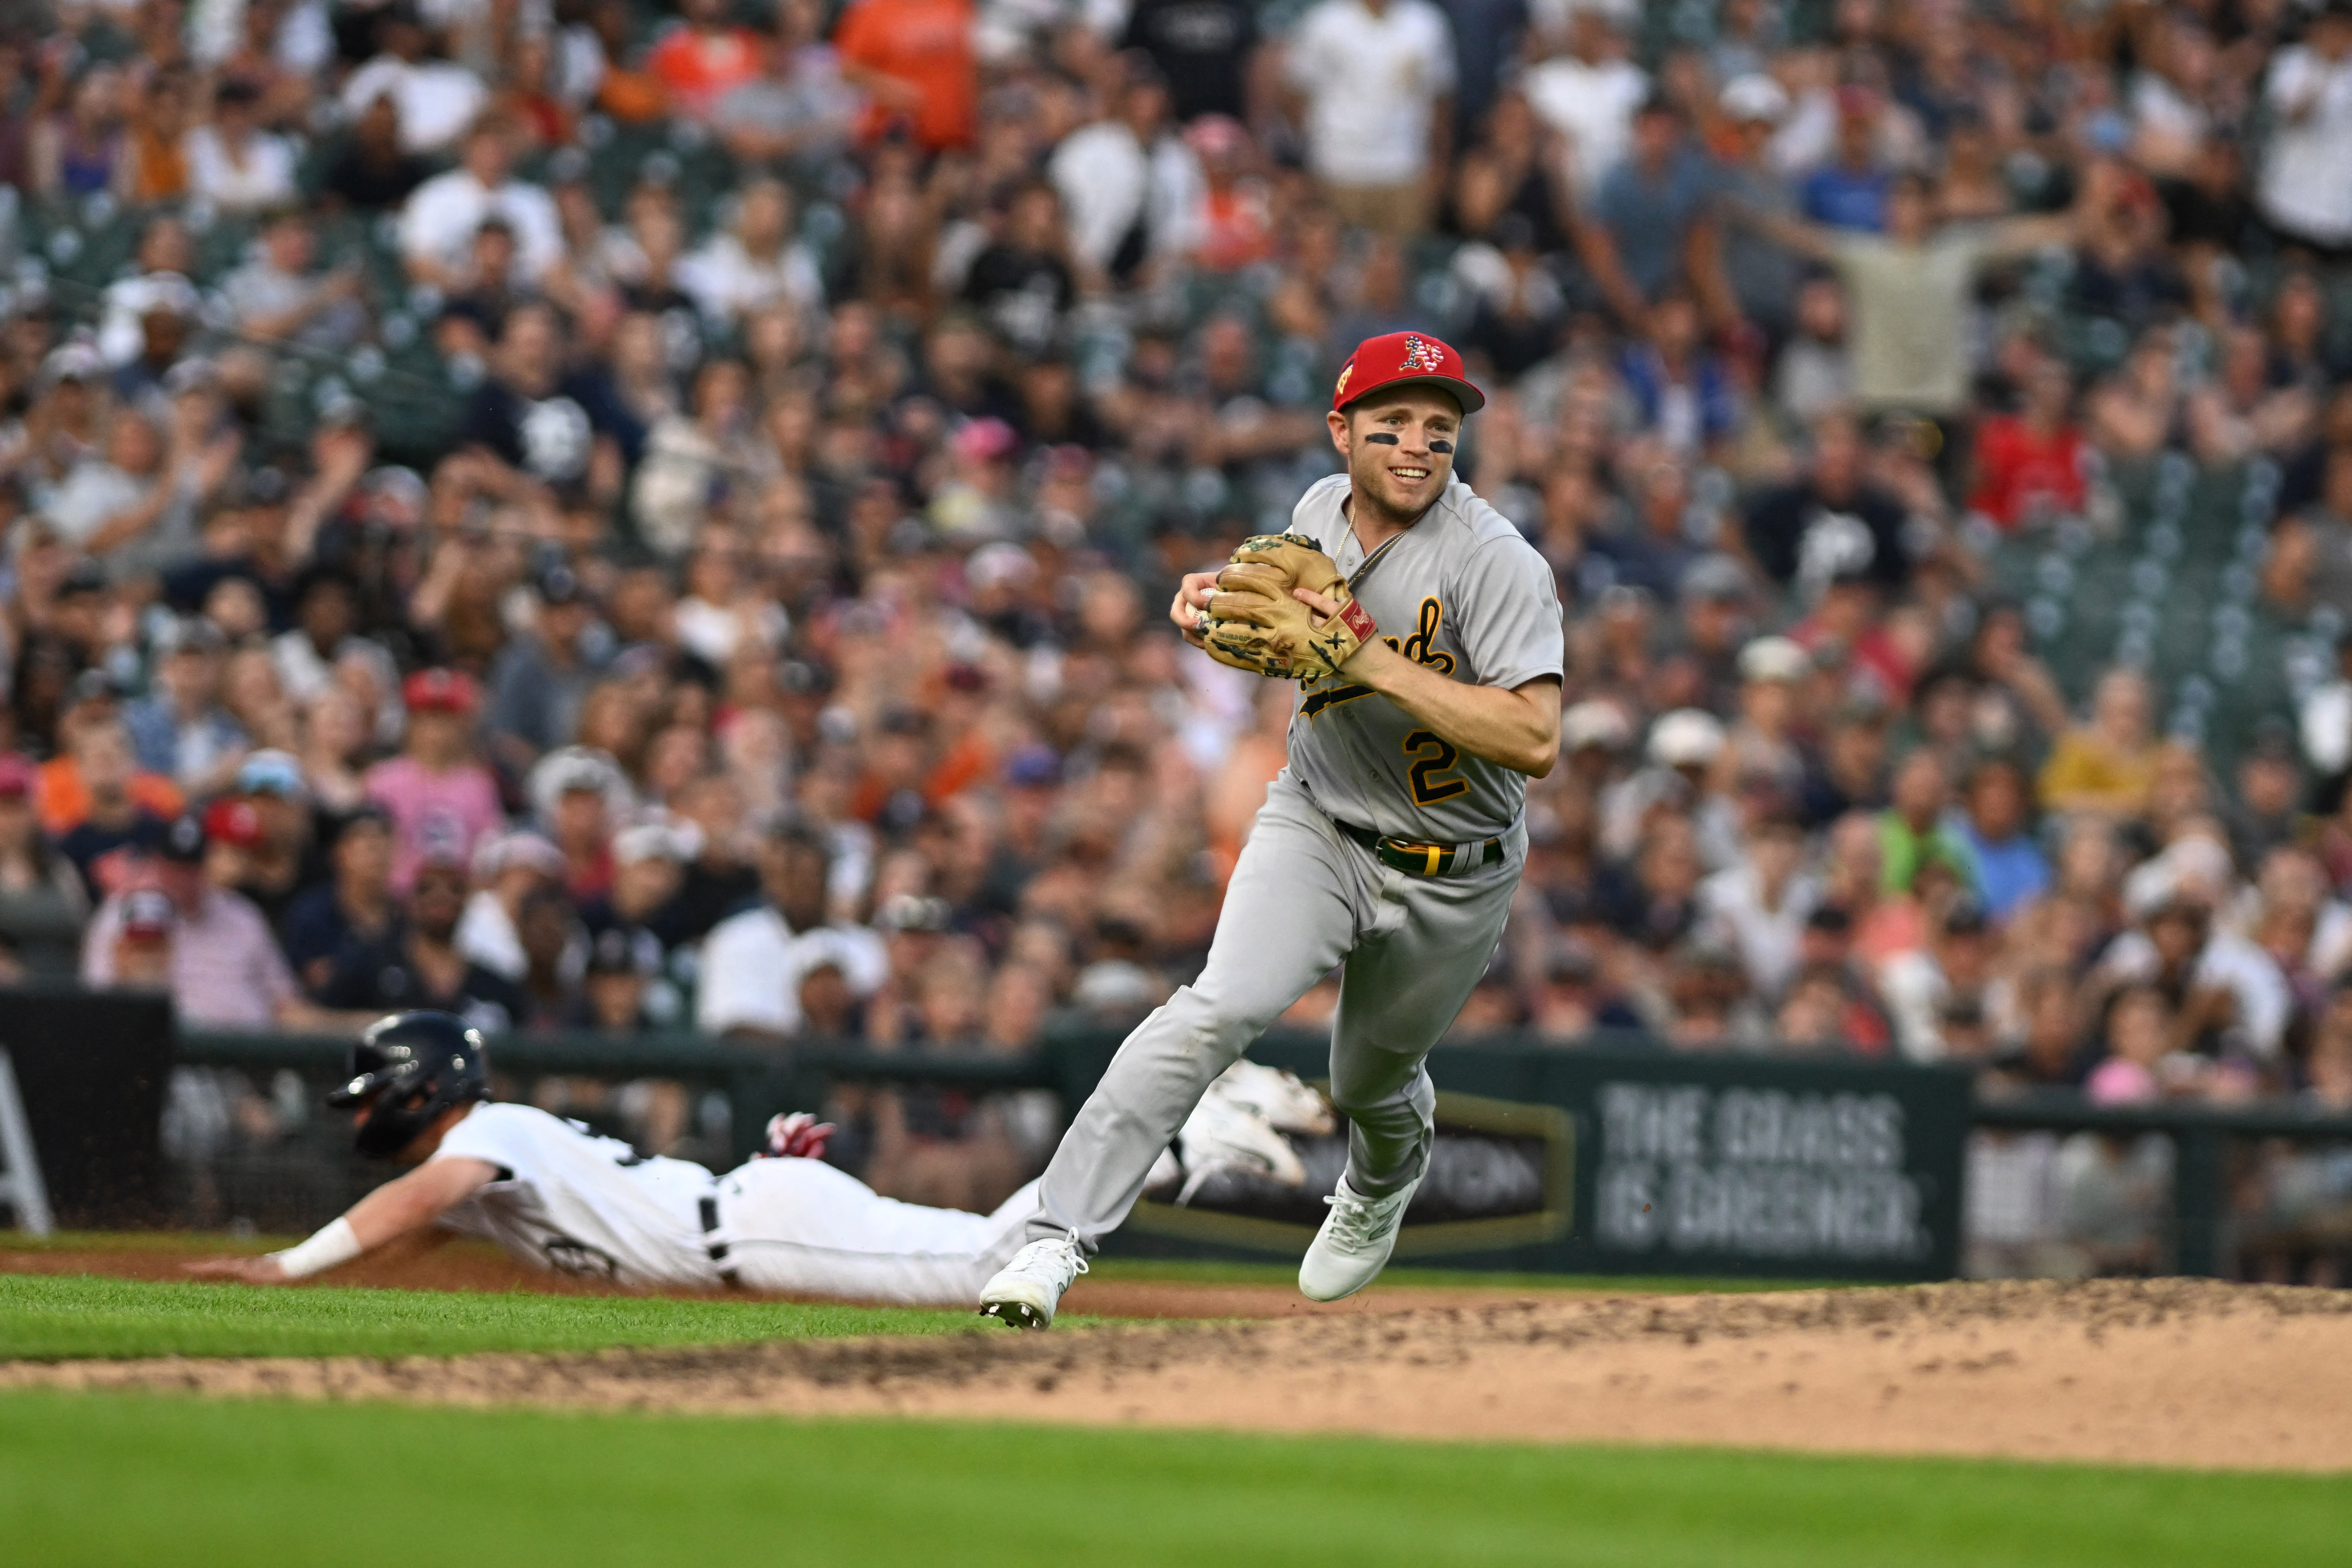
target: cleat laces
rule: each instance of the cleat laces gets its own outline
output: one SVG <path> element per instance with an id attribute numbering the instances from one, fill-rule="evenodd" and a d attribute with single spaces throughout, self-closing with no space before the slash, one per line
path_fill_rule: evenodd
<path id="1" fill-rule="evenodd" d="M 1324 1198 L 1324 1203 L 1333 1209 L 1330 1240 L 1339 1247 L 1360 1250 L 1375 1240 L 1374 1230 L 1379 1222 L 1378 1211 L 1381 1201 L 1342 1196 L 1336 1193 Z"/>
<path id="2" fill-rule="evenodd" d="M 1076 1278 L 1090 1272 L 1090 1264 L 1075 1240 L 1049 1238 L 1027 1245 L 1011 1265 L 1014 1270 L 1034 1273 L 1049 1268 L 1066 1269 L 1068 1277 L 1062 1284 L 1064 1289 Z"/>

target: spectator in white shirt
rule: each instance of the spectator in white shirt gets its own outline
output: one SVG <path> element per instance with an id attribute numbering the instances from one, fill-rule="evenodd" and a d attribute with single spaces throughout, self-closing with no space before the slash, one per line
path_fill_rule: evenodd
<path id="1" fill-rule="evenodd" d="M 509 980 L 521 980 L 529 966 L 517 927 L 523 900 L 543 890 L 560 888 L 567 867 L 561 849 L 535 831 L 517 830 L 485 837 L 475 851 L 472 867 L 477 888 L 468 899 L 453 940 L 457 952 L 470 961 Z"/>
<path id="2" fill-rule="evenodd" d="M 287 343 L 315 352 L 339 353 L 352 346 L 367 327 L 367 312 L 362 303 L 363 275 L 351 259 L 327 273 L 315 273 L 316 237 L 308 213 L 290 207 L 273 216 L 261 232 L 257 255 L 225 279 L 220 289 L 234 328 L 242 338 L 263 344 Z"/>
<path id="3" fill-rule="evenodd" d="M 856 995 L 868 996 L 880 987 L 889 967 L 881 939 L 866 927 L 824 923 L 832 852 L 822 835 L 787 821 L 772 828 L 760 847 L 759 867 L 763 896 L 761 902 L 718 923 L 705 942 L 699 961 L 696 1026 L 702 1033 L 781 1039 L 798 1032 L 803 1023 L 798 981 L 817 954 L 838 963 Z"/>
<path id="4" fill-rule="evenodd" d="M 1737 952 L 1752 987 L 1760 996 L 1777 997 L 1797 968 L 1805 925 L 1822 900 L 1818 880 L 1804 869 L 1805 835 L 1802 824 L 1792 815 L 1768 811 L 1748 828 L 1741 859 L 1701 882 L 1696 895 L 1702 919 L 1714 937 Z"/>
<path id="5" fill-rule="evenodd" d="M 158 529 L 184 545 L 194 533 L 194 514 L 198 499 L 194 471 L 184 454 L 175 452 L 155 422 L 135 408 L 118 410 L 110 425 L 101 455 L 94 453 L 79 462 L 47 497 L 42 513 L 54 531 L 83 552 L 101 558 Z"/>
<path id="6" fill-rule="evenodd" d="M 2100 956 L 2093 979 L 2106 987 L 2150 981 L 2184 998 L 2184 1035 L 2219 1034 L 2226 1046 L 2262 1060 L 2279 1056 L 2295 1002 L 2287 979 L 2270 952 L 2214 918 L 2214 911 L 2227 907 L 2236 893 L 2236 872 L 2217 825 L 2193 821 L 2163 852 L 2135 868 L 2122 889 L 2126 910 L 2137 924 L 2116 937 Z"/>
<path id="7" fill-rule="evenodd" d="M 1205 186 L 1197 158 L 1170 127 L 1170 93 L 1166 81 L 1147 56 L 1136 50 L 1126 57 L 1127 79 L 1117 103 L 1117 112 L 1071 132 L 1054 153 L 1047 172 L 1063 200 L 1073 256 L 1091 281 L 1128 281 L 1154 257 L 1181 251 L 1192 243 L 1192 216 Z"/>
<path id="8" fill-rule="evenodd" d="M 1450 23 L 1429 0 L 1322 0 L 1302 18 L 1290 41 L 1284 67 L 1290 85 L 1304 100 L 1307 165 L 1342 222 L 1407 238 L 1424 228 L 1429 207 L 1431 171 L 1444 167 L 1455 67 Z"/>
<path id="9" fill-rule="evenodd" d="M 131 270 L 107 286 L 101 299 L 96 346 L 109 368 L 119 368 L 140 357 L 144 342 L 142 322 L 150 311 L 162 307 L 190 317 L 199 310 L 200 300 L 187 276 L 194 265 L 194 243 L 181 218 L 168 214 L 151 219 L 141 234 Z"/>
<path id="10" fill-rule="evenodd" d="M 792 195 L 781 182 L 760 178 L 741 188 L 732 229 L 716 233 L 703 247 L 676 263 L 673 281 L 714 321 L 735 322 L 781 301 L 805 310 L 823 308 L 824 289 L 814 258 L 794 237 Z"/>
<path id="11" fill-rule="evenodd" d="M 555 204 L 541 187 L 511 178 L 512 155 L 508 128 L 495 120 L 486 120 L 467 137 L 461 165 L 424 184 L 410 197 L 401 213 L 399 242 L 404 265 L 413 280 L 449 290 L 465 284 L 473 237 L 484 222 L 495 216 L 504 221 L 515 238 L 517 272 L 526 282 L 538 283 L 562 255 L 561 229 Z"/>
<path id="12" fill-rule="evenodd" d="M 1568 141 L 1567 171 L 1573 191 L 1588 199 L 1630 148 L 1633 113 L 1649 95 L 1648 75 L 1631 61 L 1621 21 L 1600 7 L 1587 5 L 1571 16 L 1569 47 L 1528 69 L 1521 89 L 1538 116 Z"/>
<path id="13" fill-rule="evenodd" d="M 2352 630 L 2340 636 L 2336 649 L 2339 667 L 2336 678 L 2318 685 L 2303 699 L 2298 712 L 2299 731 L 2305 756 L 2315 772 L 2332 781 L 2352 772 Z"/>
<path id="14" fill-rule="evenodd" d="M 2211 35 L 2196 17 L 2184 14 L 2163 18 L 2154 35 L 2154 47 L 2131 82 L 2127 103 L 2132 127 L 2131 151 L 2134 161 L 2151 175 L 2179 179 L 2189 177 L 2212 131 L 2211 97 L 2219 59 Z"/>
<path id="15" fill-rule="evenodd" d="M 295 153 L 284 138 L 258 129 L 256 122 L 259 93 L 250 83 L 232 79 L 215 89 L 212 122 L 191 129 L 184 140 L 192 195 L 231 213 L 246 213 L 292 204 L 298 197 Z"/>
<path id="16" fill-rule="evenodd" d="M 2258 186 L 2258 202 L 2263 216 L 2288 238 L 2332 249 L 2352 247 L 2352 0 L 2328 0 L 2326 9 L 2313 20 L 2304 44 L 2282 50 L 2274 59 L 2263 93 L 2273 126 Z"/>
<path id="17" fill-rule="evenodd" d="M 412 153 L 445 153 L 456 145 L 486 106 L 489 94 L 481 80 L 471 71 L 446 59 L 429 58 L 431 37 L 411 0 L 395 0 L 381 11 L 376 35 L 380 53 L 350 76 L 340 98 L 346 120 L 357 120 L 380 97 L 390 95 L 397 107 L 403 150 Z"/>
<path id="18" fill-rule="evenodd" d="M 1878 982 L 1902 1055 L 1914 1062 L 1932 1062 L 1970 1054 L 1965 1020 L 2014 1015 L 2014 1002 L 2008 981 L 1994 974 L 1996 948 L 1984 910 L 1965 898 L 1946 910 L 1927 945 L 1892 954 L 1880 967 Z"/>

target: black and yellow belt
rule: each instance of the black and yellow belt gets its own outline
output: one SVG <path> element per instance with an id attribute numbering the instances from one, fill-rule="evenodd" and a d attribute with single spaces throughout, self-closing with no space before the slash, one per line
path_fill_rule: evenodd
<path id="1" fill-rule="evenodd" d="M 1381 835 L 1370 829 L 1335 817 L 1334 824 L 1343 835 L 1370 851 L 1384 865 L 1411 876 L 1429 878 L 1461 875 L 1503 861 L 1506 856 L 1502 837 L 1453 844 L 1423 842 Z"/>

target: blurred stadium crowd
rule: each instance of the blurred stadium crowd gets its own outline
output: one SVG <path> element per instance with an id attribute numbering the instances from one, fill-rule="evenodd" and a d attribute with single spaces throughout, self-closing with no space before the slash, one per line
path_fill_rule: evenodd
<path id="1" fill-rule="evenodd" d="M 315 1026 L 394 1005 L 446 1005 L 489 1025 L 858 1037 L 881 1049 L 1022 1050 L 1057 1012 L 1123 1025 L 1192 974 L 1282 742 L 1293 696 L 1185 649 L 1161 616 L 1178 574 L 1217 561 L 1336 464 L 1321 425 L 1333 374 L 1360 337 L 1409 326 L 1446 335 L 1490 389 L 1461 471 L 1554 562 L 1571 621 L 1562 764 L 1533 788 L 1523 904 L 1457 1032 L 1980 1064 L 1989 1085 L 2083 1086 L 2099 1100 L 2352 1096 L 2352 5 L 2269 0 L 22 0 L 0 37 L 0 492 L 7 754 L 0 757 L 0 928 L 10 972 L 171 987 L 187 1017 L 226 1027 Z M 866 1121 L 885 1190 L 983 1203 L 1051 1138 L 1003 1103 L 930 1095 L 880 1098 Z M 2128 1210 L 2162 1151 L 2087 1139 L 2074 1190 Z M 694 1107 L 646 1085 L 626 1111 L 644 1142 L 691 1137 Z M 184 1118 L 267 1131 L 268 1098 L 236 1090 Z M 1287 1021 L 1328 1019 L 1328 984 Z"/>

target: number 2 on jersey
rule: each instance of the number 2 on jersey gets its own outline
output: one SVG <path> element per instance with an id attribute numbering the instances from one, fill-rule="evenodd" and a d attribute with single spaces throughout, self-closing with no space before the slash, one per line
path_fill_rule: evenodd
<path id="1" fill-rule="evenodd" d="M 1421 729 L 1410 732 L 1402 739 L 1402 750 L 1420 758 L 1409 767 L 1409 778 L 1414 801 L 1418 806 L 1430 806 L 1467 792 L 1468 782 L 1459 777 L 1440 777 L 1449 773 L 1460 760 L 1457 749 L 1430 730 Z"/>

